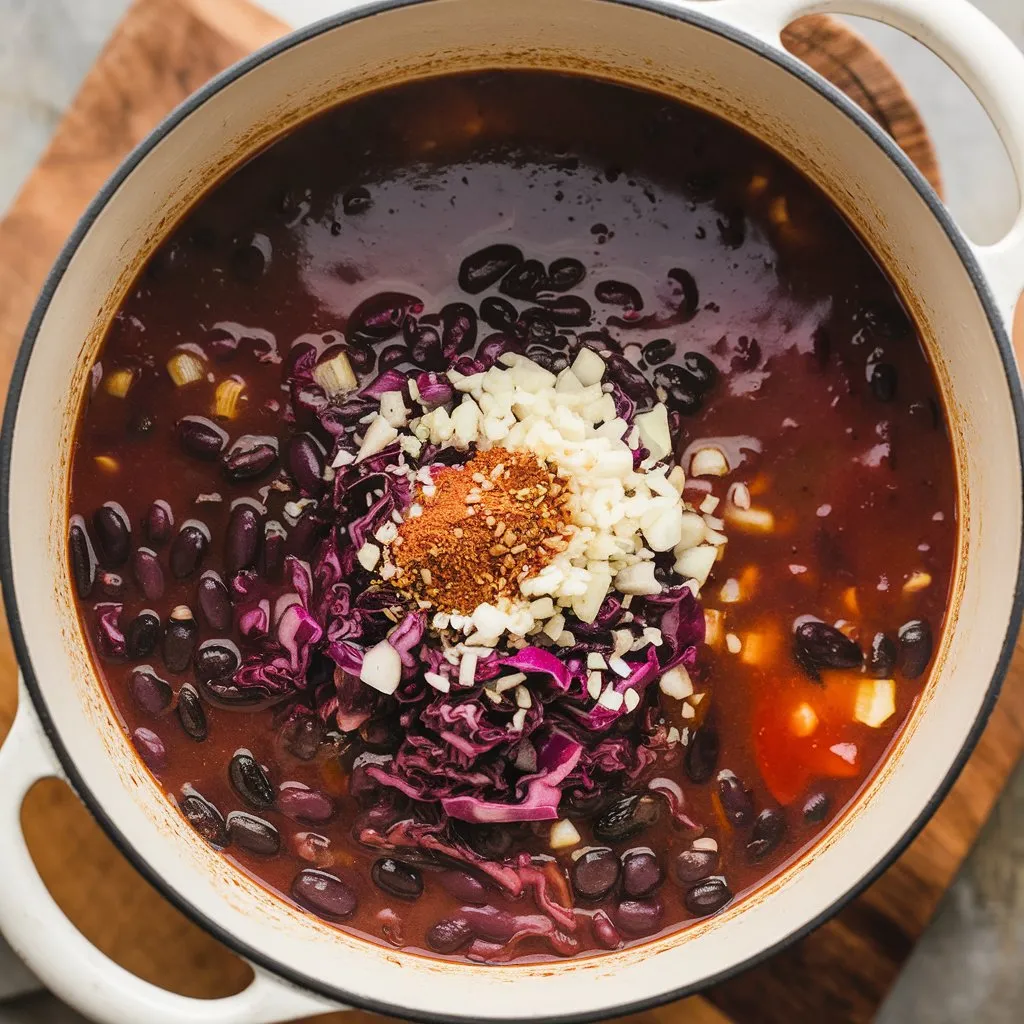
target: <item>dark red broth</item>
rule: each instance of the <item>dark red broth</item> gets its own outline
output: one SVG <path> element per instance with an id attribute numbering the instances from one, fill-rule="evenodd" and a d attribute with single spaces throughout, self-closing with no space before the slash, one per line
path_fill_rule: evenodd
<path id="1" fill-rule="evenodd" d="M 267 887 L 371 941 L 449 958 L 540 959 L 609 948 L 673 931 L 744 896 L 809 848 L 869 781 L 921 696 L 946 611 L 957 531 L 955 469 L 934 377 L 893 285 L 826 198 L 787 163 L 732 126 L 659 96 L 578 78 L 507 72 L 440 78 L 368 95 L 307 123 L 257 156 L 201 198 L 148 262 L 111 325 L 78 427 L 69 502 L 101 560 L 97 571 L 83 562 L 80 533 L 72 546 L 83 627 L 109 698 L 165 791 L 232 862 Z M 367 748 L 387 756 L 398 740 L 384 728 L 339 732 L 330 710 L 282 727 L 295 694 L 264 708 L 214 706 L 190 662 L 175 672 L 162 659 L 162 636 L 176 605 L 190 608 L 198 621 L 198 642 L 227 637 L 248 651 L 234 624 L 218 631 L 199 613 L 198 580 L 211 569 L 232 583 L 224 541 L 232 500 L 252 497 L 300 549 L 283 505 L 297 498 L 287 459 L 293 396 L 284 385 L 294 338 L 348 330 L 348 316 L 366 298 L 382 292 L 410 293 L 427 313 L 500 296 L 520 311 L 535 305 L 490 289 L 470 296 L 458 284 L 460 263 L 477 249 L 500 242 L 517 245 L 529 260 L 578 259 L 586 275 L 566 292 L 589 303 L 589 322 L 526 349 L 538 362 L 560 370 L 582 343 L 622 355 L 663 390 L 681 464 L 711 439 L 729 456 L 730 475 L 689 480 L 685 495 L 693 505 L 745 483 L 753 506 L 773 512 L 773 529 L 758 533 L 727 523 L 728 544 L 700 598 L 711 624 L 689 673 L 701 699 L 688 718 L 652 685 L 641 709 L 680 737 L 622 787 L 634 804 L 613 808 L 623 790 L 561 805 L 582 838 L 576 847 L 551 851 L 548 822 L 453 827 L 471 858 L 521 861 L 545 875 L 556 909 L 554 939 L 535 885 L 516 898 L 475 868 L 420 849 L 405 856 L 359 843 L 357 835 L 436 811 L 349 786 L 354 757 Z M 184 452 L 177 423 L 185 416 L 211 417 L 216 385 L 234 374 L 245 386 L 236 417 L 218 422 L 233 443 L 245 434 L 275 438 L 280 455 L 250 478 L 230 480 L 220 462 Z M 146 531 L 151 505 L 162 500 L 173 510 L 172 538 L 193 519 L 211 539 L 198 567 L 177 579 L 167 541 Z M 895 711 L 877 728 L 854 719 L 857 686 L 875 676 L 895 679 Z M 98 629 L 105 601 L 118 605 L 115 635 L 150 608 L 160 623 L 137 623 L 127 642 L 152 653 L 129 658 Z M 175 387 L 165 365 L 183 344 L 204 358 L 201 380 Z M 131 526 L 128 540 L 100 536 L 94 516 L 106 501 L 120 504 Z M 353 361 L 361 386 L 378 374 L 380 352 L 405 344 L 399 328 Z M 139 547 L 152 548 L 164 582 L 147 600 L 132 567 Z M 656 776 L 681 786 L 689 828 L 657 793 L 639 799 Z M 703 391 L 677 369 L 694 352 L 717 370 Z M 581 872 L 572 853 L 604 846 L 577 887 L 608 894 L 588 902 L 569 882 Z M 635 316 L 623 296 L 606 282 L 631 284 L 644 304 Z M 169 684 L 129 685 L 140 663 Z M 842 637 L 851 638 L 863 665 L 843 668 Z M 126 396 L 110 381 L 118 369 L 133 373 Z M 611 808 L 622 821 L 592 830 Z"/>

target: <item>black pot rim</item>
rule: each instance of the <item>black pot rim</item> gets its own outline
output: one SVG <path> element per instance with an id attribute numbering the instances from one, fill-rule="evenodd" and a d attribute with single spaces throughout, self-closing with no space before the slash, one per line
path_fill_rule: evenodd
<path id="1" fill-rule="evenodd" d="M 0 580 L 11 633 L 25 684 L 49 740 L 72 787 L 118 849 L 151 885 L 190 919 L 238 955 L 283 980 L 325 998 L 370 1011 L 436 1024 L 478 1024 L 482 1017 L 428 1012 L 382 1000 L 362 997 L 289 968 L 225 930 L 157 874 L 111 820 L 76 768 L 53 722 L 34 671 L 23 632 L 12 570 L 9 514 L 0 515 Z M 320 35 L 350 23 L 432 0 L 379 0 L 364 7 L 329 17 L 282 37 L 224 71 L 184 101 L 129 154 L 88 207 L 54 264 L 31 316 L 14 367 L 0 435 L 0 509 L 9 510 L 13 432 L 26 371 L 45 314 L 71 260 L 92 225 L 118 189 L 146 155 L 207 100 L 263 63 Z M 661 0 L 600 0 L 661 15 L 722 36 L 791 73 L 838 108 L 897 166 L 940 224 L 963 263 L 982 304 L 1006 372 L 1017 431 L 1018 457 L 1024 468 L 1024 398 L 1010 342 L 985 277 L 969 245 L 938 196 L 894 141 L 846 96 L 796 58 L 751 35 L 697 11 L 681 9 Z M 750 958 L 689 986 L 593 1011 L 555 1016 L 541 1013 L 533 1017 L 487 1018 L 490 1024 L 509 1024 L 529 1020 L 558 1024 L 579 1024 L 642 1011 L 698 993 L 759 964 L 820 926 L 877 879 L 906 849 L 948 793 L 978 741 L 1000 691 L 1014 647 L 1024 607 L 1024 553 L 1022 549 L 1007 629 L 997 666 L 972 729 L 929 802 L 887 854 L 867 874 L 855 881 L 823 912 Z"/>

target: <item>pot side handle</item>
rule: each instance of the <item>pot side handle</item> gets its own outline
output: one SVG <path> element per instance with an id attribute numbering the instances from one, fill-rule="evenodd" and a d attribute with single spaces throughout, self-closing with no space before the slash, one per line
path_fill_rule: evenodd
<path id="1" fill-rule="evenodd" d="M 1003 240 L 991 245 L 972 245 L 975 255 L 982 265 L 1009 331 L 1024 285 L 1024 102 L 1020 102 L 1024 85 L 1024 54 L 993 22 L 968 0 L 709 0 L 678 0 L 685 7 L 720 19 L 774 47 L 781 48 L 780 35 L 785 26 L 800 16 L 818 13 L 845 14 L 871 18 L 902 31 L 928 47 L 960 77 L 984 107 L 1004 142 L 1015 172 L 1018 188 L 1018 218 Z"/>
<path id="2" fill-rule="evenodd" d="M 116 964 L 87 940 L 53 900 L 36 869 L 22 831 L 20 816 L 23 798 L 36 781 L 49 777 L 65 778 L 22 683 L 16 719 L 0 750 L 0 876 L 0 930 L 11 946 L 49 990 L 85 1016 L 102 1024 L 122 1024 L 129 1021 L 150 1024 L 269 1024 L 340 1009 L 288 985 L 254 966 L 254 980 L 241 992 L 230 997 L 208 1000 L 177 995 L 143 980 Z"/>

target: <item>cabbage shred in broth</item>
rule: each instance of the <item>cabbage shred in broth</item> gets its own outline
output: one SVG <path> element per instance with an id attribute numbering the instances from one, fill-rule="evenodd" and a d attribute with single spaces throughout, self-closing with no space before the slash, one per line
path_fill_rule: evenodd
<path id="1" fill-rule="evenodd" d="M 310 912 L 382 945 L 486 962 L 561 957 L 637 943 L 722 909 L 774 875 L 825 831 L 876 770 L 925 687 L 947 604 L 956 532 L 955 471 L 934 378 L 895 289 L 835 210 L 800 174 L 752 139 L 700 111 L 619 86 L 535 72 L 443 77 L 370 95 L 319 117 L 260 154 L 202 198 L 150 261 L 112 323 L 77 434 L 70 500 L 69 556 L 85 631 L 110 698 L 142 758 L 193 827 L 250 875 Z M 505 588 L 441 578 L 451 553 L 470 573 L 475 559 L 444 532 L 478 504 L 491 537 L 487 573 L 509 566 Z M 525 546 L 505 542 L 501 511 L 528 533 L 525 486 L 499 506 L 488 496 L 509 468 L 552 504 Z M 594 547 L 571 546 L 587 528 Z"/>

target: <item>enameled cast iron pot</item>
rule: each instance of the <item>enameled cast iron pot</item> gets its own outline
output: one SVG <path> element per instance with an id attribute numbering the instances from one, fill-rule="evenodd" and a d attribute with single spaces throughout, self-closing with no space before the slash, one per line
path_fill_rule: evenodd
<path id="1" fill-rule="evenodd" d="M 928 44 L 962 76 L 990 113 L 1024 182 L 1024 56 L 966 0 L 394 0 L 346 6 L 343 14 L 282 40 L 226 72 L 185 103 L 130 156 L 90 208 L 57 262 L 33 316 L 15 370 L 2 435 L 2 588 L 23 675 L 19 715 L 0 755 L 0 929 L 47 986 L 88 1015 L 110 1022 L 245 1024 L 284 1020 L 344 1003 L 429 1020 L 583 1020 L 609 1016 L 680 997 L 756 961 L 822 921 L 892 861 L 934 809 L 968 756 L 996 696 L 1021 618 L 1022 399 L 1007 335 L 1024 279 L 1024 213 L 1001 244 L 982 248 L 969 244 L 923 179 L 891 141 L 848 100 L 782 50 L 778 33 L 793 17 L 817 10 L 863 14 L 898 26 Z M 948 412 L 959 477 L 961 522 L 952 604 L 932 683 L 881 771 L 854 807 L 814 850 L 752 897 L 674 936 L 621 952 L 544 965 L 489 967 L 433 961 L 363 943 L 285 905 L 231 867 L 191 830 L 138 761 L 102 693 L 80 634 L 65 555 L 71 438 L 93 355 L 124 292 L 166 230 L 209 184 L 272 139 L 328 105 L 381 85 L 454 69 L 540 67 L 581 72 L 657 89 L 733 121 L 785 155 L 831 196 L 886 266 L 923 331 Z M 169 994 L 124 972 L 92 947 L 63 916 L 33 868 L 18 821 L 22 796 L 37 778 L 65 776 L 126 856 L 179 908 L 255 965 L 255 982 L 238 996 L 206 1002 Z"/>

